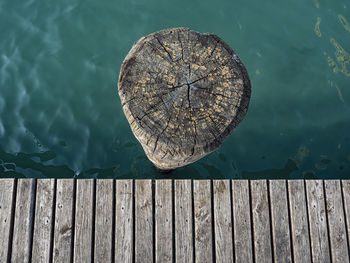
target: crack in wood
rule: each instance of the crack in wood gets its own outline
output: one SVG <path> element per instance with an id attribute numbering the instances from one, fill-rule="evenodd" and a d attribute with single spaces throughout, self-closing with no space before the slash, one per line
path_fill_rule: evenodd
<path id="1" fill-rule="evenodd" d="M 175 28 L 154 33 L 139 40 L 134 46 L 123 63 L 119 81 L 119 93 L 124 111 L 132 125 L 133 132 L 143 146 L 148 158 L 159 168 L 167 169 L 187 164 L 196 160 L 216 149 L 246 115 L 250 97 L 250 83 L 249 78 L 243 65 L 233 51 L 219 38 L 211 34 L 202 35 L 185 28 Z"/>

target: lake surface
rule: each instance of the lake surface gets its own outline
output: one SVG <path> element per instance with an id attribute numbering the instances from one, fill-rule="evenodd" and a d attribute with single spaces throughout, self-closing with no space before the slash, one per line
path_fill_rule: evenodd
<path id="1" fill-rule="evenodd" d="M 221 178 L 350 178 L 350 3 L 344 0 L 334 1 L 311 0 L 277 1 L 188 1 L 123 0 L 119 1 L 65 0 L 60 1 L 6 0 L 0 2 L 0 177 L 111 178 Z M 121 63 L 135 41 L 143 36 L 162 29 L 181 26 L 203 33 L 208 32 L 215 33 L 233 48 L 245 65 L 251 78 L 252 94 L 249 110 L 244 120 L 217 151 L 194 163 L 164 175 L 156 171 L 146 157 L 141 146 L 135 138 L 123 113 L 117 91 L 117 80 Z"/>

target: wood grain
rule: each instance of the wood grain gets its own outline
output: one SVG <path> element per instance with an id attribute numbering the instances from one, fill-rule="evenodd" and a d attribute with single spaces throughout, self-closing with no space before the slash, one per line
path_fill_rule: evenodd
<path id="1" fill-rule="evenodd" d="M 155 235 L 156 262 L 172 262 L 172 249 L 173 251 L 172 242 L 172 190 L 172 180 L 156 180 L 155 191 Z"/>
<path id="2" fill-rule="evenodd" d="M 95 228 L 95 247 L 94 252 L 95 262 L 107 262 L 112 261 L 112 251 L 114 248 L 112 242 L 112 236 L 115 233 L 112 233 L 113 211 L 113 180 L 106 180 L 96 179 L 96 205 Z"/>
<path id="3" fill-rule="evenodd" d="M 135 183 L 135 262 L 153 262 L 153 246 L 154 242 L 153 229 L 152 202 L 152 180 L 136 180 Z"/>
<path id="4" fill-rule="evenodd" d="M 252 208 L 254 239 L 255 261 L 258 262 L 270 262 L 272 258 L 271 238 L 270 231 L 270 225 L 269 208 L 267 190 L 267 184 L 266 180 L 261 180 L 257 181 L 250 181 L 251 187 Z"/>
<path id="5" fill-rule="evenodd" d="M 253 257 L 252 236 L 251 227 L 250 206 L 249 181 L 245 180 L 232 180 L 232 207 L 233 211 L 234 233 L 234 240 L 235 262 L 253 262 Z"/>
<path id="6" fill-rule="evenodd" d="M 71 258 L 72 253 L 71 248 L 73 228 L 73 207 L 74 203 L 73 201 L 74 181 L 71 179 L 57 179 L 56 196 L 56 204 L 54 239 L 53 258 L 53 262 L 62 263 L 69 262 Z"/>
<path id="7" fill-rule="evenodd" d="M 325 180 L 326 204 L 328 220 L 329 231 L 331 250 L 332 262 L 342 262 L 344 263 L 349 262 L 349 256 L 348 243 L 346 235 L 345 221 L 344 214 L 341 191 L 340 182 L 339 180 Z"/>
<path id="8" fill-rule="evenodd" d="M 32 204 L 32 196 L 34 193 L 35 179 L 19 179 L 18 182 L 16 203 L 14 227 L 12 249 L 12 253 L 11 262 L 28 262 L 30 257 L 30 249 L 31 251 L 30 242 L 31 244 L 30 238 L 32 234 L 31 231 L 31 222 L 34 211 L 31 211 Z"/>
<path id="9" fill-rule="evenodd" d="M 350 180 L 342 180 L 342 189 L 344 206 L 345 212 L 345 216 L 347 225 L 348 243 L 350 240 Z M 349 252 L 350 250 L 350 244 L 348 244 Z"/>
<path id="10" fill-rule="evenodd" d="M 306 186 L 308 213 L 310 225 L 310 233 L 313 262 L 329 262 L 331 261 L 330 257 L 328 237 L 327 221 L 324 194 L 323 184 L 322 180 L 307 180 L 305 182 Z"/>
<path id="11" fill-rule="evenodd" d="M 32 258 L 32 262 L 48 262 L 51 256 L 50 254 L 51 242 L 52 220 L 54 220 L 53 215 L 53 207 L 54 185 L 55 179 L 48 179 L 44 180 L 37 180 L 36 200 L 35 213 L 34 230 L 33 237 Z"/>
<path id="12" fill-rule="evenodd" d="M 117 180 L 116 185 L 116 217 L 115 250 L 115 262 L 132 262 L 133 244 L 133 206 L 133 180 Z"/>
<path id="13" fill-rule="evenodd" d="M 273 235 L 274 257 L 276 262 L 292 262 L 291 253 L 291 249 L 289 225 L 289 216 L 287 195 L 286 180 L 270 180 L 269 183 L 270 189 L 271 211 L 272 231 Z"/>
<path id="14" fill-rule="evenodd" d="M 309 262 L 313 259 L 311 257 L 310 244 L 309 230 L 308 223 L 308 217 L 306 205 L 304 182 L 303 180 L 289 180 L 288 183 L 288 189 L 290 213 L 291 225 L 293 247 L 294 261 L 297 262 Z"/>
<path id="15" fill-rule="evenodd" d="M 12 198 L 13 198 L 14 185 L 15 179 L 0 179 L 0 231 L 1 235 L 0 242 L 0 259 L 6 262 L 7 260 L 9 245 L 10 237 L 11 217 L 11 213 L 13 202 Z"/>
<path id="16" fill-rule="evenodd" d="M 192 201 L 191 180 L 176 180 L 175 183 L 175 233 L 175 242 L 176 262 L 193 262 L 193 236 L 192 221 L 193 217 L 192 212 Z"/>
<path id="17" fill-rule="evenodd" d="M 187 28 L 172 28 L 154 33 L 142 38 L 135 43 L 122 64 L 118 84 L 123 110 L 134 134 L 144 149 L 147 156 L 158 168 L 166 170 L 182 166 L 190 163 L 217 149 L 244 117 L 247 111 L 251 92 L 249 76 L 243 64 L 233 50 L 221 39 L 217 36 L 212 34 L 202 34 L 192 31 Z"/>
<path id="18" fill-rule="evenodd" d="M 233 234 L 231 216 L 232 209 L 231 205 L 230 188 L 230 180 L 214 180 L 213 183 L 214 207 L 215 244 L 216 260 L 219 262 L 233 262 L 233 249 L 232 238 Z"/>
<path id="19" fill-rule="evenodd" d="M 196 262 L 212 262 L 213 258 L 212 249 L 213 244 L 212 239 L 212 222 L 211 205 L 211 201 L 210 180 L 196 180 L 193 182 L 194 194 L 194 209 L 195 231 L 195 256 Z"/>
<path id="20" fill-rule="evenodd" d="M 93 206 L 93 187 L 94 181 L 91 179 L 86 179 L 82 180 L 77 180 L 76 195 L 76 202 L 75 225 L 74 248 L 74 262 L 90 262 L 92 257 L 92 228 L 93 220 L 92 216 Z"/>

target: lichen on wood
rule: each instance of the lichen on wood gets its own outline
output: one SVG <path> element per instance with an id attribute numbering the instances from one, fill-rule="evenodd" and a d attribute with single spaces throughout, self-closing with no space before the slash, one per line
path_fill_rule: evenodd
<path id="1" fill-rule="evenodd" d="M 119 95 L 121 99 L 123 110 L 135 136 L 141 144 L 147 156 L 157 168 L 164 170 L 172 169 L 189 164 L 216 150 L 242 120 L 247 112 L 251 91 L 249 76 L 244 66 L 236 54 L 224 41 L 214 34 L 203 34 L 192 31 L 187 28 L 173 28 L 156 32 L 140 39 L 133 46 L 123 62 L 119 77 Z"/>

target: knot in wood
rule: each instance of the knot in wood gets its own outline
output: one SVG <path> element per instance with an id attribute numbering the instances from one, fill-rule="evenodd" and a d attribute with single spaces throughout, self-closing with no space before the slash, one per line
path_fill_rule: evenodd
<path id="1" fill-rule="evenodd" d="M 222 40 L 218 36 L 211 34 L 203 34 L 192 31 L 187 28 L 173 28 L 154 33 L 142 38 L 134 44 L 124 61 L 121 68 L 118 86 L 123 109 L 135 136 L 141 144 L 148 158 L 159 168 L 165 170 L 173 169 L 193 162 L 199 159 L 218 148 L 245 116 L 248 108 L 251 91 L 249 76 L 243 64 L 233 50 Z"/>

